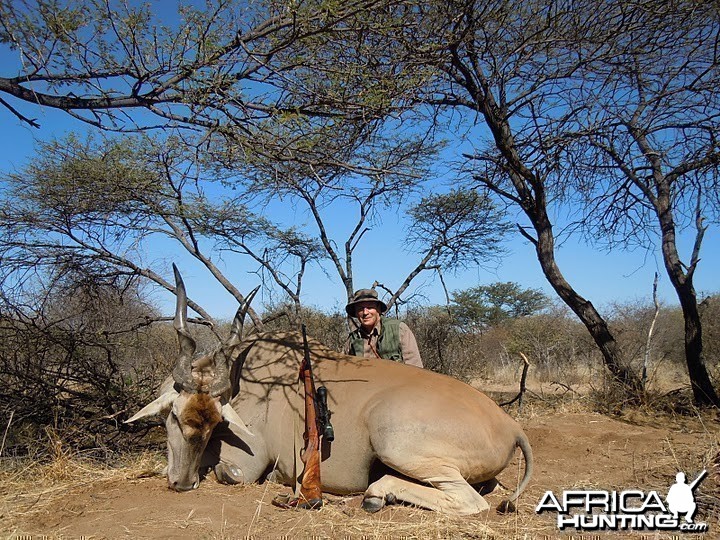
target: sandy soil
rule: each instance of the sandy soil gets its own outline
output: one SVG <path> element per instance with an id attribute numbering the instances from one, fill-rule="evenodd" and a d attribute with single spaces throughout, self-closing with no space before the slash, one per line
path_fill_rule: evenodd
<path id="1" fill-rule="evenodd" d="M 195 492 L 172 493 L 158 474 L 138 478 L 136 472 L 114 481 L 97 481 L 90 478 L 60 494 L 54 493 L 51 502 L 43 501 L 42 493 L 34 500 L 18 496 L 16 507 L 5 511 L 14 513 L 13 526 L 3 534 L 7 539 L 30 535 L 34 538 L 331 538 L 520 538 L 592 540 L 600 537 L 651 539 L 679 538 L 676 533 L 592 533 L 562 532 L 557 529 L 555 514 L 536 514 L 534 509 L 547 489 L 560 495 L 564 489 L 579 488 L 656 490 L 664 496 L 680 470 L 692 477 L 710 465 L 719 448 L 719 426 L 715 420 L 690 419 L 657 421 L 649 417 L 627 416 L 621 420 L 570 409 L 534 412 L 531 403 L 520 417 L 534 449 L 536 467 L 532 483 L 521 499 L 517 514 L 499 515 L 493 510 L 474 517 L 450 517 L 396 504 L 370 516 L 360 508 L 361 497 L 327 497 L 325 507 L 318 511 L 287 511 L 269 504 L 275 494 L 288 493 L 289 489 L 273 483 L 248 486 L 222 486 L 209 476 Z M 695 492 L 701 508 L 696 520 L 708 522 L 711 531 L 703 535 L 682 534 L 683 540 L 720 538 L 717 502 L 720 489 L 715 469 Z M 501 483 L 512 489 L 522 468 L 518 458 L 500 477 Z M 507 491 L 500 488 L 486 497 L 493 509 Z M 0 517 L 0 531 L 7 520 Z"/>

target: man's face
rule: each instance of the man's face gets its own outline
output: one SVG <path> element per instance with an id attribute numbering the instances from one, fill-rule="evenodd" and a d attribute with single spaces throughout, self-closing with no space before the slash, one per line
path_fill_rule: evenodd
<path id="1" fill-rule="evenodd" d="M 370 330 L 375 327 L 380 318 L 380 313 L 378 310 L 378 304 L 373 301 L 365 301 L 367 302 L 362 302 L 356 305 L 356 316 L 359 320 L 363 328 L 369 331 Z"/>

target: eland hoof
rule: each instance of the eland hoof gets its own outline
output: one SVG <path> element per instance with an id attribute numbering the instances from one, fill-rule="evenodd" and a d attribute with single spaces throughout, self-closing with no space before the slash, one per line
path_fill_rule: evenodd
<path id="1" fill-rule="evenodd" d="M 231 485 L 244 484 L 244 476 L 241 470 L 234 466 L 223 463 L 220 463 L 213 468 L 218 482 L 225 484 Z"/>
<path id="2" fill-rule="evenodd" d="M 384 505 L 384 501 L 383 498 L 375 496 L 368 496 L 363 499 L 362 504 L 362 508 L 366 511 L 370 513 L 374 513 L 382 509 Z"/>

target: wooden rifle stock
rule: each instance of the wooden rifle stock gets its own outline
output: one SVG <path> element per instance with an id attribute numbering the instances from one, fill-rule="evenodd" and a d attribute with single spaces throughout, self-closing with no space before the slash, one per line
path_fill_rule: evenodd
<path id="1" fill-rule="evenodd" d="M 305 466 L 302 475 L 299 505 L 307 505 L 311 508 L 316 508 L 323 505 L 320 469 L 321 456 L 320 435 L 318 428 L 318 414 L 315 397 L 316 393 L 312 373 L 312 369 L 305 325 L 302 325 L 302 331 L 304 355 L 300 370 L 300 377 L 304 384 L 305 396 L 305 430 L 303 436 L 305 445 L 301 455 L 301 459 Z"/>
<path id="2" fill-rule="evenodd" d="M 321 480 L 320 476 L 321 446 L 315 388 L 312 373 L 312 369 L 305 325 L 302 325 L 303 349 L 304 354 L 299 373 L 299 379 L 303 382 L 305 395 L 304 401 L 305 409 L 305 429 L 303 435 L 304 447 L 299 454 L 304 467 L 301 477 L 301 484 L 298 497 L 284 496 L 278 496 L 273 499 L 272 503 L 276 506 L 283 508 L 318 509 L 323 505 Z"/>

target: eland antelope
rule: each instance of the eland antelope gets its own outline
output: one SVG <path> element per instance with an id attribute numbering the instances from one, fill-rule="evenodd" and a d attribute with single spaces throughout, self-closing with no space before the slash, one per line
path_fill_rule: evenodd
<path id="1" fill-rule="evenodd" d="M 525 458 L 524 475 L 515 492 L 498 508 L 509 509 L 529 482 L 533 466 L 531 446 L 520 425 L 483 393 L 453 378 L 415 367 L 385 360 L 351 357 L 328 349 L 315 340 L 310 340 L 310 352 L 316 384 L 326 386 L 335 434 L 334 442 L 322 441 L 322 490 L 337 494 L 364 493 L 363 508 L 375 512 L 388 502 L 401 501 L 436 511 L 455 514 L 474 514 L 490 508 L 480 492 L 495 485 L 495 477 L 509 464 L 519 446 Z M 303 354 L 302 335 L 291 332 L 266 332 L 242 339 L 242 323 L 254 290 L 235 316 L 230 337 L 213 352 L 197 356 L 187 323 L 187 298 L 181 277 L 176 269 L 177 305 L 174 324 L 181 348 L 175 369 L 161 389 L 159 397 L 126 421 L 131 422 L 155 414 L 166 414 L 168 454 L 167 480 L 170 488 L 181 491 L 197 488 L 201 471 L 212 468 L 219 481 L 234 484 L 262 481 L 271 471 L 275 480 L 294 487 L 303 467 L 299 461 L 304 425 L 303 397 L 298 380 L 298 370 Z"/>

